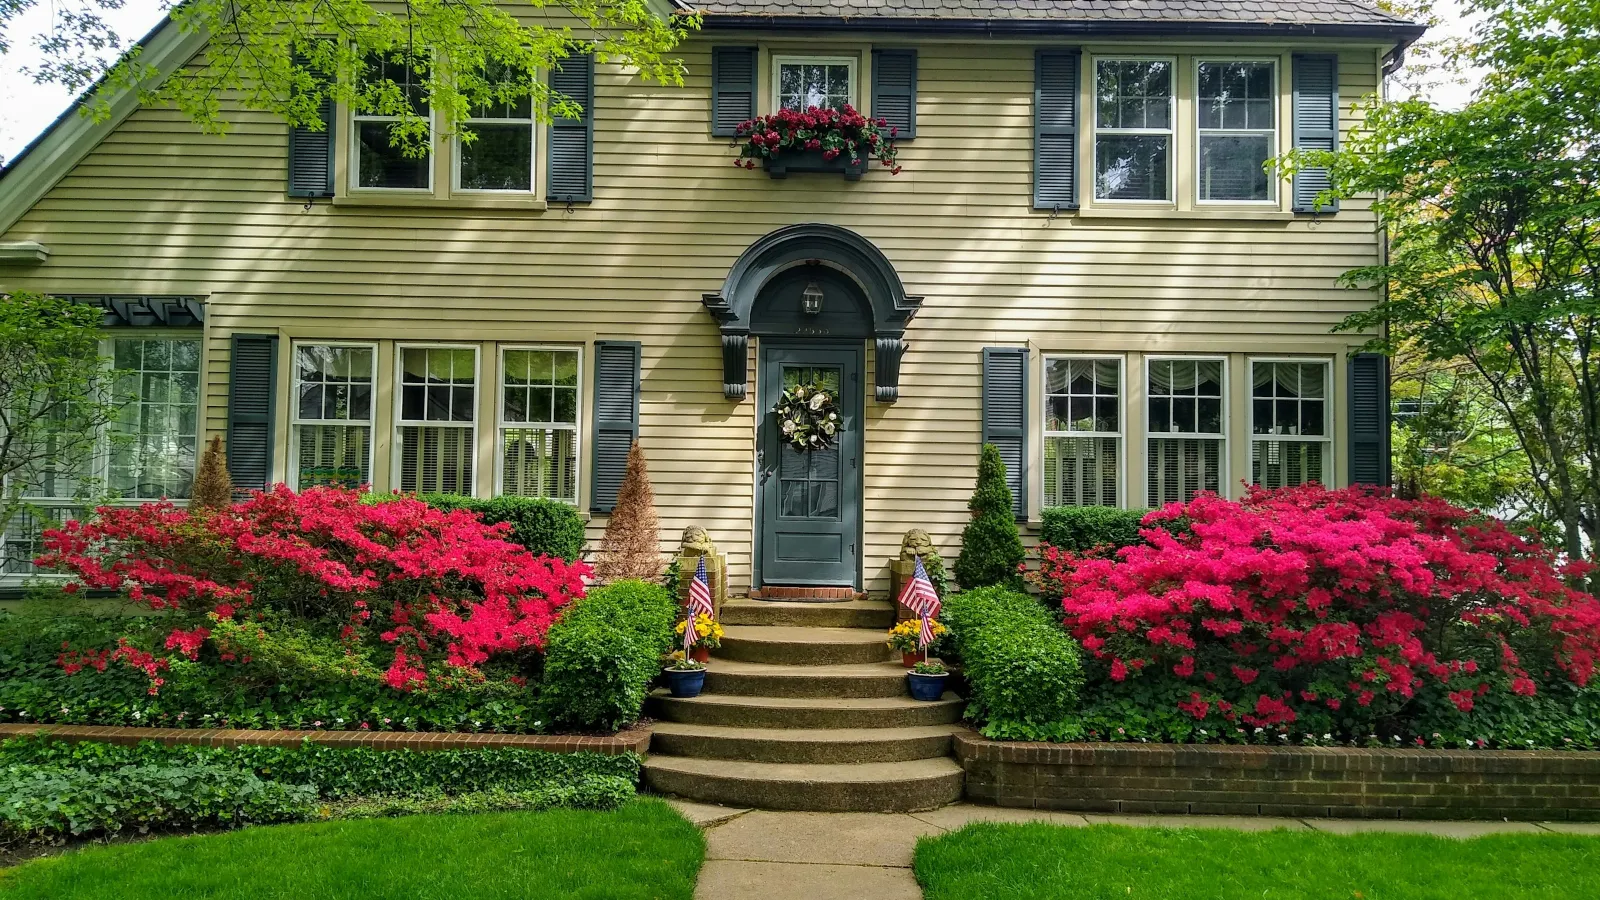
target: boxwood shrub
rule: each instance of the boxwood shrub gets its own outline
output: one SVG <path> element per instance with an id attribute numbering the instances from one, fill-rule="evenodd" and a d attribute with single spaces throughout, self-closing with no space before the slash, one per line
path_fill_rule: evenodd
<path id="1" fill-rule="evenodd" d="M 487 500 L 452 494 L 425 493 L 418 497 L 435 508 L 447 510 L 464 509 L 477 513 L 482 521 L 489 524 L 508 523 L 511 527 L 510 539 L 537 555 L 557 556 L 569 561 L 577 559 L 582 553 L 585 541 L 585 525 L 575 506 L 555 500 L 501 495 Z"/>
<path id="2" fill-rule="evenodd" d="M 1122 509 L 1110 507 L 1054 507 L 1043 510 L 1040 541 L 1062 550 L 1085 552 L 1106 544 L 1116 549 L 1143 543 L 1140 533 L 1140 521 L 1149 511 L 1145 509 Z"/>
<path id="3" fill-rule="evenodd" d="M 1079 648 L 1040 602 L 1026 594 L 996 586 L 958 593 L 947 599 L 942 617 L 961 660 L 971 696 L 966 714 L 988 738 L 1007 740 L 1072 740 L 1082 735 L 1077 716 L 1082 675 Z"/>
<path id="4" fill-rule="evenodd" d="M 677 603 L 662 586 L 639 581 L 622 581 L 592 590 L 587 597 L 568 607 L 550 629 L 545 650 L 545 662 L 540 701 L 544 717 L 553 727 L 612 732 L 639 718 L 650 684 L 659 670 L 661 657 L 671 646 Z"/>

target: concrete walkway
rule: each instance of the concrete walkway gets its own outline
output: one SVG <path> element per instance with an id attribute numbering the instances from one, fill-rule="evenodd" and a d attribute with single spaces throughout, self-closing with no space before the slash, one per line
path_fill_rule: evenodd
<path id="1" fill-rule="evenodd" d="M 706 830 L 708 850 L 696 893 L 697 900 L 732 900 L 755 897 L 774 900 L 920 900 L 922 894 L 911 873 L 912 854 L 918 837 L 943 833 L 976 821 L 1009 822 L 1043 821 L 1072 827 L 1099 824 L 1166 827 L 1315 830 L 1336 833 L 1391 831 L 1467 838 L 1496 833 L 1555 833 L 1600 835 L 1600 823 L 1478 822 L 1296 819 L 1258 817 L 1087 815 L 957 804 L 927 812 L 907 814 L 776 812 L 735 809 L 672 800 L 677 810 Z"/>

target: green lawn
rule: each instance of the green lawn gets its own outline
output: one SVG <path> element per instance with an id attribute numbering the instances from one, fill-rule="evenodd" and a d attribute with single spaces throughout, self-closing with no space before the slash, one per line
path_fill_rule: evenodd
<path id="1" fill-rule="evenodd" d="M 250 900 L 378 900 L 492 900 L 498 898 L 613 900 L 690 900 L 705 849 L 701 832 L 661 801 L 638 800 L 614 812 L 562 810 L 474 815 L 419 816 L 247 828 L 236 832 L 86 849 L 0 871 L 0 896 L 7 898 L 74 898 Z"/>
<path id="2" fill-rule="evenodd" d="M 1099 826 L 1079 828 L 1034 823 L 1021 825 L 976 823 L 942 836 L 921 839 L 915 854 L 915 872 L 928 900 L 1234 900 L 1559 900 L 1600 897 L 1600 839 L 1551 835 L 1498 835 L 1463 841 L 1425 836 L 1371 833 L 1350 836 L 1284 831 L 1254 833 Z"/>

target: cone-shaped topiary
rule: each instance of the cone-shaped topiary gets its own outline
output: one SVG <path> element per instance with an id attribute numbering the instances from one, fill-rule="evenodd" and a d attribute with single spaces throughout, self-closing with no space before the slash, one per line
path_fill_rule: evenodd
<path id="1" fill-rule="evenodd" d="M 221 437 L 213 436 L 198 464 L 191 492 L 191 509 L 223 509 L 232 505 L 234 490 L 227 467 Z"/>
<path id="2" fill-rule="evenodd" d="M 981 451 L 976 488 L 968 505 L 974 516 L 963 532 L 961 553 L 954 566 L 954 574 L 963 590 L 994 585 L 1021 587 L 1019 567 L 1024 562 L 1024 552 L 1015 520 L 1012 494 L 1007 483 L 1005 465 L 995 444 L 984 444 Z"/>
<path id="3" fill-rule="evenodd" d="M 595 579 L 604 584 L 626 579 L 637 579 L 658 584 L 665 569 L 659 541 L 659 518 L 655 507 L 644 452 L 636 440 L 630 450 L 626 473 L 605 530 L 595 571 Z"/>

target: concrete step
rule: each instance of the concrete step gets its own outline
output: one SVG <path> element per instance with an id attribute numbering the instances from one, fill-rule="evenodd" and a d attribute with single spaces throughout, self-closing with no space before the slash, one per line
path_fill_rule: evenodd
<path id="1" fill-rule="evenodd" d="M 896 605 L 886 600 L 857 600 L 833 602 L 802 602 L 757 600 L 737 597 L 724 603 L 720 614 L 723 625 L 789 626 L 889 629 L 896 622 Z"/>
<path id="2" fill-rule="evenodd" d="M 905 697 L 908 693 L 905 674 L 907 670 L 897 662 L 824 665 L 783 665 L 745 662 L 719 658 L 707 670 L 705 689 L 709 694 L 803 698 L 828 698 Z"/>
<path id="3" fill-rule="evenodd" d="M 704 694 L 694 698 L 673 698 L 664 690 L 656 690 L 649 699 L 646 709 L 652 717 L 664 721 L 690 724 L 755 728 L 824 729 L 861 728 L 894 728 L 952 724 L 960 719 L 965 702 L 948 690 L 939 701 L 915 701 L 908 696 L 896 698 L 850 698 L 846 699 L 757 697 Z"/>
<path id="4" fill-rule="evenodd" d="M 899 728 L 828 729 L 770 728 L 742 728 L 663 722 L 654 724 L 650 752 L 673 756 L 778 763 L 817 763 L 824 764 L 889 762 L 946 757 L 950 755 L 953 735 L 961 726 L 940 725 Z"/>
<path id="5" fill-rule="evenodd" d="M 938 808 L 960 798 L 963 787 L 963 770 L 953 759 L 943 758 L 896 762 L 844 764 L 798 764 L 699 759 L 651 754 L 644 766 L 644 782 L 655 791 L 703 802 L 781 810 L 891 812 L 906 812 Z"/>
<path id="6" fill-rule="evenodd" d="M 827 627 L 726 625 L 721 647 L 712 653 L 716 658 L 756 663 L 811 666 L 884 662 L 895 657 L 887 645 L 885 632 L 867 629 Z"/>

